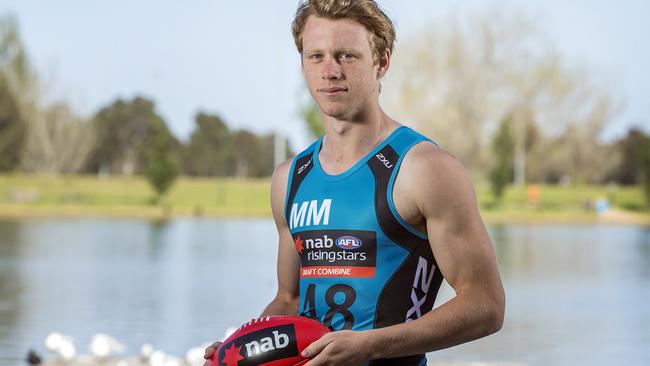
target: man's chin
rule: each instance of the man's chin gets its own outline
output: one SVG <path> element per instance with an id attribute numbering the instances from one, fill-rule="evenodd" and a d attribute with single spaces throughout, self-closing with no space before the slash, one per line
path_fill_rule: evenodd
<path id="1" fill-rule="evenodd" d="M 326 116 L 337 119 L 342 120 L 346 119 L 347 116 L 349 112 L 347 109 L 339 107 L 327 107 L 323 109 L 323 112 Z"/>

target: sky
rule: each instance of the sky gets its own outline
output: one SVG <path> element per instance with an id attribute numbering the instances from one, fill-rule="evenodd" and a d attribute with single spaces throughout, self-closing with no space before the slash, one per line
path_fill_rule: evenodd
<path id="1" fill-rule="evenodd" d="M 21 35 L 33 65 L 45 81 L 49 100 L 67 100 L 79 114 L 88 116 L 117 99 L 142 95 L 154 100 L 158 111 L 178 137 L 186 140 L 194 127 L 194 116 L 199 111 L 219 114 L 231 128 L 247 128 L 259 133 L 278 130 L 287 135 L 294 149 L 306 148 L 310 139 L 298 115 L 299 99 L 306 97 L 299 60 L 290 32 L 290 25 L 298 0 L 249 0 L 245 1 L 201 0 L 176 1 L 166 0 L 60 0 L 54 1 L 20 0 L 0 0 L 0 14 L 13 14 L 18 20 Z M 455 14 L 461 18 L 469 13 L 480 13 L 495 7 L 518 10 L 534 19 L 540 30 L 569 63 L 587 70 L 619 103 L 620 111 L 602 135 L 606 141 L 623 136 L 631 125 L 650 131 L 650 80 L 646 68 L 650 63 L 650 23 L 646 19 L 650 11 L 650 2 L 639 0 L 606 1 L 602 0 L 543 1 L 507 0 L 494 1 L 462 0 L 378 0 L 397 26 L 398 40 L 407 38 L 429 23 L 443 21 Z"/>

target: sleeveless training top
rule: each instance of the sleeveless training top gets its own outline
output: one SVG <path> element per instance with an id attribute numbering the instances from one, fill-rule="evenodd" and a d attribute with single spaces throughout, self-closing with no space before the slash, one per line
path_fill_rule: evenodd
<path id="1" fill-rule="evenodd" d="M 286 219 L 301 261 L 299 315 L 317 319 L 334 330 L 348 329 L 365 330 L 393 325 L 416 319 L 431 310 L 443 278 L 437 266 L 427 237 L 402 219 L 394 207 L 392 194 L 393 184 L 403 158 L 412 145 L 429 139 L 402 125 L 347 171 L 337 175 L 328 175 L 321 167 L 318 159 L 322 138 L 296 156 L 290 169 L 285 208 Z M 427 365 L 424 354 L 396 359 L 372 360 L 369 365 Z"/>

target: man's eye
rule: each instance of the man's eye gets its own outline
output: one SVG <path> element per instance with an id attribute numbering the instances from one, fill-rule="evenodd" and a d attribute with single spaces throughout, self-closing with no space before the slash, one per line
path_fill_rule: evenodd
<path id="1" fill-rule="evenodd" d="M 314 54 L 309 57 L 313 60 L 318 60 L 322 59 L 322 55 L 318 54 Z"/>
<path id="2" fill-rule="evenodd" d="M 354 55 L 350 53 L 343 53 L 345 54 L 341 54 L 339 57 L 344 60 L 350 60 L 354 58 Z"/>

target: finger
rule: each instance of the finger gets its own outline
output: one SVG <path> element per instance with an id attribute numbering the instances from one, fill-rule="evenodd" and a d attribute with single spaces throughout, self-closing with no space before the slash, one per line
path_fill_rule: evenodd
<path id="1" fill-rule="evenodd" d="M 305 364 L 302 366 L 319 366 L 326 365 L 327 363 L 327 359 L 324 354 L 319 354 L 315 357 L 311 359 Z"/>
<path id="2" fill-rule="evenodd" d="M 332 342 L 333 339 L 326 334 L 318 340 L 312 343 L 306 348 L 305 348 L 301 354 L 304 357 L 313 358 L 323 350 L 328 344 Z"/>
<path id="3" fill-rule="evenodd" d="M 207 347 L 204 354 L 204 358 L 206 359 L 210 359 L 214 353 L 217 348 L 223 343 L 219 341 L 218 341 Z"/>

